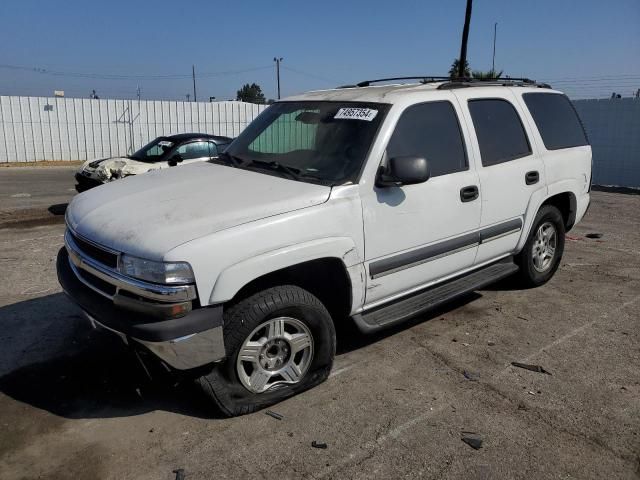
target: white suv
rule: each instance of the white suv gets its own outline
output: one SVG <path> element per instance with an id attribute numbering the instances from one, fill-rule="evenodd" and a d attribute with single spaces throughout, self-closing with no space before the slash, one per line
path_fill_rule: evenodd
<path id="1" fill-rule="evenodd" d="M 384 328 L 515 273 L 526 287 L 544 284 L 555 274 L 563 252 L 566 232 L 584 216 L 590 202 L 591 150 L 579 119 L 566 95 L 526 80 L 489 82 L 424 80 L 418 84 L 372 86 L 370 82 L 339 89 L 312 92 L 277 102 L 263 112 L 216 160 L 125 179 L 77 196 L 67 209 L 65 246 L 58 255 L 58 276 L 65 291 L 83 308 L 93 325 L 113 331 L 134 348 L 154 356 L 173 371 L 193 376 L 226 415 L 239 415 L 266 406 L 323 382 L 330 372 L 335 352 L 335 323 L 352 320 L 364 333 Z"/>

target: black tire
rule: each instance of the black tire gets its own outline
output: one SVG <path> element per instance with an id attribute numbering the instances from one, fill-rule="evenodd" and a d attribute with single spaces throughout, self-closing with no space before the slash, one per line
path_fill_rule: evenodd
<path id="1" fill-rule="evenodd" d="M 559 266 L 563 254 L 565 242 L 565 226 L 563 217 L 559 210 L 555 207 L 551 205 L 544 205 L 539 210 L 534 221 L 526 243 L 523 249 L 516 257 L 516 263 L 520 266 L 519 276 L 524 287 L 536 287 L 544 284 L 552 278 Z M 556 236 L 556 245 L 554 254 L 548 266 L 541 272 L 534 264 L 534 247 L 538 230 L 547 223 L 550 223 L 555 228 Z"/>
<path id="2" fill-rule="evenodd" d="M 225 416 L 235 416 L 247 414 L 274 404 L 313 387 L 326 380 L 331 370 L 335 354 L 336 340 L 333 322 L 325 306 L 313 295 L 300 287 L 289 285 L 283 285 L 263 290 L 237 303 L 224 312 L 224 339 L 227 358 L 223 363 L 216 365 L 213 370 L 196 380 L 206 394 L 219 408 Z M 244 342 L 257 327 L 267 320 L 282 316 L 289 316 L 302 322 L 309 330 L 313 338 L 313 357 L 306 373 L 297 383 L 276 386 L 262 393 L 256 394 L 244 387 L 235 368 L 239 352 Z"/>

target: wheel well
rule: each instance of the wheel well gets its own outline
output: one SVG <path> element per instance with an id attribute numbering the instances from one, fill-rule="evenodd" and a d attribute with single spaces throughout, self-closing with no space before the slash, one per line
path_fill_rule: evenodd
<path id="1" fill-rule="evenodd" d="M 543 205 L 553 205 L 560 211 L 563 217 L 566 231 L 568 232 L 573 226 L 575 222 L 577 206 L 576 198 L 574 194 L 570 192 L 564 192 L 550 197 L 544 201 Z"/>
<path id="2" fill-rule="evenodd" d="M 350 314 L 352 299 L 352 288 L 350 279 L 343 262 L 337 258 L 321 258 L 292 266 L 266 274 L 253 280 L 239 290 L 230 302 L 234 304 L 261 290 L 280 285 L 296 285 L 308 291 L 317 297 L 325 306 L 334 320 L 345 318 Z"/>

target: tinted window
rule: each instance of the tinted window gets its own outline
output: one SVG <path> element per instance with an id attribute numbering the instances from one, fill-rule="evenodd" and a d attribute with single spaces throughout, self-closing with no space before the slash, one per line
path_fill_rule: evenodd
<path id="1" fill-rule="evenodd" d="M 193 142 L 182 145 L 178 147 L 177 152 L 184 160 L 191 159 L 203 158 L 208 157 L 215 156 L 215 152 L 211 152 L 211 145 L 216 146 L 209 142 L 201 141 L 203 142 Z"/>
<path id="2" fill-rule="evenodd" d="M 552 150 L 580 146 L 588 144 L 584 130 L 575 110 L 566 95 L 546 93 L 528 93 L 523 95 L 524 100 L 536 124 L 546 148 Z"/>
<path id="3" fill-rule="evenodd" d="M 219 148 L 223 148 L 223 146 L 221 145 L 219 146 L 217 145 L 213 142 L 208 142 L 209 148 L 209 156 L 214 157 L 218 156 L 219 150 Z"/>
<path id="4" fill-rule="evenodd" d="M 239 167 L 291 179 L 295 176 L 298 181 L 325 184 L 342 184 L 355 181 L 359 175 L 372 143 L 389 107 L 388 104 L 355 102 L 313 101 L 286 101 L 275 103 L 262 112 L 224 151 L 237 161 Z M 284 166 L 296 172 L 287 172 Z"/>
<path id="5" fill-rule="evenodd" d="M 443 101 L 426 103 L 412 106 L 406 109 L 401 115 L 387 148 L 387 154 L 389 158 L 401 156 L 415 156 L 427 158 L 432 177 L 460 171 L 468 169 L 463 141 L 457 116 L 451 103 Z"/>
<path id="6" fill-rule="evenodd" d="M 315 144 L 317 131 L 319 126 L 319 122 L 311 123 L 304 121 L 302 116 L 314 114 L 319 115 L 320 109 L 301 108 L 288 113 L 284 113 L 277 118 L 261 133 L 249 144 L 248 148 L 255 152 L 269 154 L 284 154 L 297 151 L 313 149 Z"/>
<path id="7" fill-rule="evenodd" d="M 490 166 L 526 156 L 532 152 L 519 116 L 512 104 L 505 100 L 499 99 L 478 99 L 469 101 L 469 108 L 479 144 L 483 166 Z"/>

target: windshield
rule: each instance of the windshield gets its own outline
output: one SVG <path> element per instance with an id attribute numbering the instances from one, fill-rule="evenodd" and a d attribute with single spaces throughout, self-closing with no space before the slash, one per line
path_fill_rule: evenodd
<path id="1" fill-rule="evenodd" d="M 284 102 L 274 104 L 257 117 L 224 152 L 236 167 L 260 170 L 296 180 L 329 184 L 340 184 L 356 181 L 377 131 L 389 107 L 385 104 L 354 102 Z"/>
<path id="2" fill-rule="evenodd" d="M 158 161 L 173 147 L 174 143 L 165 137 L 159 137 L 154 140 L 137 151 L 128 157 L 136 160 L 150 162 Z"/>

